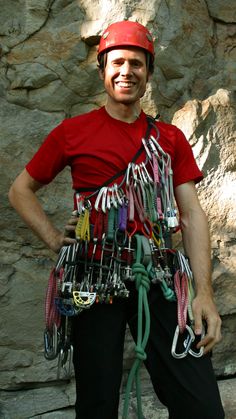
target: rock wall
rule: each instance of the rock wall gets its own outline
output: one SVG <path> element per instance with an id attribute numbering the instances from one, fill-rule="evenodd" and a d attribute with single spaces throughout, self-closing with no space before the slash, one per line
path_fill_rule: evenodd
<path id="1" fill-rule="evenodd" d="M 213 359 L 216 375 L 223 377 L 235 376 L 236 370 L 236 283 L 235 279 L 236 265 L 236 199 L 235 84 L 235 64 L 236 10 L 234 1 L 210 0 L 152 0 L 148 2 L 131 0 L 99 0 L 95 2 L 68 0 L 13 0 L 9 2 L 0 0 L 0 104 L 1 184 L 0 313 L 0 370 L 0 417 L 9 418 L 49 417 L 45 412 L 54 411 L 50 417 L 56 418 L 55 411 L 62 412 L 60 417 L 73 417 L 69 410 L 64 410 L 74 403 L 74 386 L 56 378 L 56 363 L 45 361 L 43 356 L 44 298 L 49 272 L 55 257 L 27 229 L 8 203 L 7 194 L 10 184 L 41 143 L 46 134 L 64 118 L 85 112 L 104 103 L 104 88 L 98 78 L 96 64 L 96 51 L 101 31 L 112 21 L 126 19 L 137 20 L 148 26 L 156 40 L 156 68 L 143 101 L 143 109 L 153 115 L 160 113 L 162 119 L 175 124 L 183 130 L 192 146 L 196 157 L 205 177 L 198 188 L 202 204 L 209 217 L 212 241 L 213 277 L 217 303 L 223 320 L 223 339 L 214 352 Z M 72 205 L 72 194 L 69 171 L 65 170 L 40 196 L 43 206 L 56 225 L 63 226 L 71 211 Z M 125 375 L 132 357 L 132 345 L 127 335 L 126 354 L 124 365 Z M 150 383 L 143 371 L 144 394 L 150 392 Z"/>

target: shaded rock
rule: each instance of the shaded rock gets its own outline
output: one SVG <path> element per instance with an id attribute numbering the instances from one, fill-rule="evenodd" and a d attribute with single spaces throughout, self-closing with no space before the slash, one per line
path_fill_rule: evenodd
<path id="1" fill-rule="evenodd" d="M 28 419 L 32 417 L 44 417 L 44 413 L 53 412 L 55 419 L 57 416 L 57 410 L 74 405 L 74 393 L 73 389 L 74 387 L 73 383 L 62 383 L 58 385 L 49 385 L 46 387 L 24 390 L 17 392 L 0 392 L 0 413 L 2 419 Z"/>
<path id="2" fill-rule="evenodd" d="M 220 0 L 208 0 L 206 1 L 210 16 L 217 20 L 227 22 L 225 23 L 232 22 L 236 22 L 236 15 L 235 4 L 233 0 L 230 0 L 225 3 Z"/>
<path id="3" fill-rule="evenodd" d="M 26 64 L 21 64 L 14 66 L 7 71 L 7 77 L 11 82 L 10 89 L 20 89 L 24 88 L 29 89 L 33 89 L 41 87 L 45 85 L 58 78 L 58 76 L 50 70 L 44 66 L 40 64 L 36 63 L 28 63 Z"/>
<path id="4" fill-rule="evenodd" d="M 39 389 L 30 389 L 19 392 L 6 392 L 0 391 L 0 413 L 2 419 L 61 419 L 59 418 L 71 419 L 75 417 L 74 408 L 75 393 L 74 392 L 74 382 L 69 383 L 64 383 Z M 236 404 L 234 395 L 235 393 L 236 379 L 232 379 L 218 382 L 223 405 L 225 410 L 225 419 L 235 419 L 236 415 Z M 142 402 L 144 417 L 146 419 L 168 419 L 168 414 L 167 409 L 159 402 L 153 392 L 149 391 L 150 392 L 142 395 Z M 137 419 L 136 400 L 134 396 L 131 399 L 129 414 L 129 419 Z M 123 418 L 122 417 L 123 401 L 121 396 L 119 414 L 119 419 Z"/>

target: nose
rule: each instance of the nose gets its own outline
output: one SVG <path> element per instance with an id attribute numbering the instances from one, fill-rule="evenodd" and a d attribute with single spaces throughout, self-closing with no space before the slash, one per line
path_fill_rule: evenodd
<path id="1" fill-rule="evenodd" d="M 124 76 L 131 75 L 132 71 L 130 63 L 128 61 L 124 61 L 124 62 L 121 67 L 120 72 L 121 75 Z"/>

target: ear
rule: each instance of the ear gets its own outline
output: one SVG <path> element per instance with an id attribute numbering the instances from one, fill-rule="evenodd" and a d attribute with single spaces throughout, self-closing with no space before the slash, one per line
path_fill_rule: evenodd
<path id="1" fill-rule="evenodd" d="M 104 80 L 104 70 L 103 70 L 99 68 L 98 71 L 99 77 L 103 82 Z"/>
<path id="2" fill-rule="evenodd" d="M 150 73 L 149 71 L 147 74 L 147 81 L 145 82 L 149 82 L 152 75 L 151 71 Z"/>

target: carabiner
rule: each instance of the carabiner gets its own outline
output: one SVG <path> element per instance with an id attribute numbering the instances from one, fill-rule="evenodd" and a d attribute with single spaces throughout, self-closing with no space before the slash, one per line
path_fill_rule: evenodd
<path id="1" fill-rule="evenodd" d="M 58 330 L 56 325 L 54 322 L 52 331 L 51 331 L 48 329 L 45 330 L 44 335 L 44 355 L 47 360 L 54 360 L 58 355 Z"/>
<path id="2" fill-rule="evenodd" d="M 132 238 L 136 232 L 137 230 L 137 222 L 134 220 L 129 220 L 127 224 L 126 231 L 127 234 L 129 238 Z"/>
<path id="3" fill-rule="evenodd" d="M 124 249 L 125 245 L 127 241 L 127 234 L 126 230 L 124 230 L 122 231 L 117 228 L 115 231 L 114 237 L 114 241 L 115 245 L 118 249 Z"/>
<path id="4" fill-rule="evenodd" d="M 65 373 L 64 379 L 67 378 L 69 379 L 71 376 L 72 365 L 73 355 L 73 345 L 71 344 L 67 346 L 69 347 L 61 348 L 58 358 L 57 375 L 57 379 L 60 379 L 61 377 L 61 370 L 63 369 Z M 67 362 L 68 364 L 68 368 L 67 370 L 65 366 Z"/>
<path id="5" fill-rule="evenodd" d="M 198 358 L 202 357 L 204 353 L 204 347 L 201 347 L 198 351 L 191 349 L 189 349 L 189 355 L 190 353 L 193 357 Z M 201 341 L 205 336 L 205 329 L 203 325 L 201 336 Z"/>
<path id="6" fill-rule="evenodd" d="M 188 335 L 184 343 L 184 349 L 182 353 L 177 353 L 176 350 L 177 345 L 180 332 L 180 330 L 179 325 L 177 325 L 174 336 L 171 351 L 171 353 L 174 358 L 179 359 L 185 358 L 189 352 L 191 346 L 195 339 L 195 336 L 193 331 L 191 327 L 187 325 L 185 330 L 188 332 Z"/>
<path id="7" fill-rule="evenodd" d="M 142 233 L 146 238 L 151 239 L 152 235 L 152 224 L 148 218 L 145 218 L 142 226 Z"/>
<path id="8" fill-rule="evenodd" d="M 104 210 L 105 202 L 107 191 L 107 187 L 103 187 L 100 189 L 95 202 L 94 207 L 96 210 L 97 211 L 98 211 L 100 207 L 104 213 Z M 102 205 L 100 202 L 102 199 Z"/>

